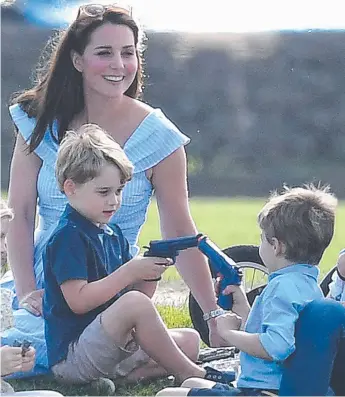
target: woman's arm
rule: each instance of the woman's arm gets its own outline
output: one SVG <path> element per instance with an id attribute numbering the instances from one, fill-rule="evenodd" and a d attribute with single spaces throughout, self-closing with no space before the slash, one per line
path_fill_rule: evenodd
<path id="1" fill-rule="evenodd" d="M 13 272 L 15 282 L 16 292 L 19 300 L 36 289 L 36 284 L 34 275 L 33 262 L 34 234 L 36 209 L 37 193 L 36 185 L 39 171 L 42 162 L 35 153 L 26 154 L 27 145 L 22 136 L 18 133 L 11 164 L 9 191 L 9 206 L 14 210 L 14 218 L 10 223 L 9 231 L 7 239 L 9 263 Z"/>
<path id="2" fill-rule="evenodd" d="M 187 180 L 187 164 L 185 151 L 183 147 L 177 150 L 153 168 L 152 181 L 156 194 L 160 220 L 161 233 L 163 238 L 172 238 L 197 234 L 197 230 L 192 218 L 190 211 L 188 199 Z M 205 314 L 217 308 L 216 299 L 211 276 L 207 262 L 204 255 L 196 248 L 192 248 L 181 252 L 177 258 L 176 265 L 182 277 L 191 290 L 194 296 Z M 221 343 L 218 337 L 215 321 L 211 320 L 208 323 L 211 333 L 212 345 L 218 345 Z"/>

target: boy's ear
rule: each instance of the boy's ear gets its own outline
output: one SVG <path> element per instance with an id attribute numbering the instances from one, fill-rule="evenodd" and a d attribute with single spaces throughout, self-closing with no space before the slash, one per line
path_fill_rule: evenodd
<path id="1" fill-rule="evenodd" d="M 72 50 L 70 54 L 73 65 L 77 71 L 82 72 L 83 70 L 83 64 L 81 55 L 74 50 Z"/>
<path id="2" fill-rule="evenodd" d="M 73 196 L 75 194 L 76 188 L 76 184 L 70 179 L 66 179 L 63 185 L 63 190 L 66 196 L 69 197 Z"/>
<path id="3" fill-rule="evenodd" d="M 286 248 L 284 243 L 280 242 L 277 238 L 273 237 L 272 240 L 272 245 L 276 256 L 284 256 Z"/>

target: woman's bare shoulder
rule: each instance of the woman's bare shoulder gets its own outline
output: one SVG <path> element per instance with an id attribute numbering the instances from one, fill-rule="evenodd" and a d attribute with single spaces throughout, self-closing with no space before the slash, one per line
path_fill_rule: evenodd
<path id="1" fill-rule="evenodd" d="M 154 108 L 148 104 L 145 103 L 140 100 L 129 98 L 128 107 L 130 111 L 139 116 L 145 117 L 149 114 L 154 110 Z"/>

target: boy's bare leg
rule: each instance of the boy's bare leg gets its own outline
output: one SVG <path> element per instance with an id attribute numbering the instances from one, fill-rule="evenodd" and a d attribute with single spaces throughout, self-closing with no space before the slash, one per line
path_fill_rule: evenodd
<path id="1" fill-rule="evenodd" d="M 177 387 L 174 388 L 167 388 L 163 389 L 156 394 L 156 396 L 160 397 L 165 396 L 169 397 L 170 396 L 177 396 L 175 397 L 183 396 L 187 396 L 190 390 L 189 388 Z"/>
<path id="2" fill-rule="evenodd" d="M 118 346 L 124 347 L 128 341 L 132 330 L 135 329 L 136 341 L 141 347 L 155 362 L 166 370 L 168 374 L 173 374 L 181 382 L 190 377 L 198 377 L 203 378 L 205 375 L 205 370 L 194 363 L 183 353 L 169 333 L 164 323 L 152 302 L 146 295 L 137 291 L 130 291 L 121 297 L 102 313 L 102 322 L 105 332 L 107 332 Z"/>
<path id="3" fill-rule="evenodd" d="M 190 379 L 186 379 L 182 384 L 181 387 L 188 388 L 207 388 L 211 389 L 216 383 L 212 381 L 204 379 L 198 378 L 188 378 Z"/>
<path id="4" fill-rule="evenodd" d="M 208 380 L 197 378 L 191 378 L 186 380 L 185 380 L 179 388 L 167 388 L 163 389 L 156 394 L 156 396 L 187 396 L 191 388 L 207 388 L 211 389 L 215 384 L 216 383 Z"/>
<path id="5" fill-rule="evenodd" d="M 191 329 L 169 329 L 168 331 L 178 346 L 185 354 L 189 358 L 194 362 L 197 360 L 199 354 L 200 338 L 199 334 L 195 330 Z M 126 382 L 131 383 L 137 382 L 143 379 L 152 379 L 168 375 L 167 371 L 162 367 L 158 365 L 152 358 L 149 362 L 134 370 L 126 377 Z"/>

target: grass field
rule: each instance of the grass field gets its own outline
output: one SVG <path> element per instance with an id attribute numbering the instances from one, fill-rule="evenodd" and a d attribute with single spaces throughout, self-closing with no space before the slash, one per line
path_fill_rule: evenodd
<path id="1" fill-rule="evenodd" d="M 208 235 L 219 247 L 223 248 L 237 244 L 259 244 L 259 230 L 256 223 L 256 216 L 265 200 L 244 198 L 242 199 L 191 199 L 191 210 L 199 231 Z M 334 266 L 338 253 L 345 245 L 345 202 L 341 202 L 337 214 L 336 232 L 333 241 L 325 253 L 320 267 L 322 276 L 326 274 L 329 269 Z M 64 386 L 45 379 L 15 381 L 11 382 L 17 390 L 26 390 L 44 388 L 50 388 L 59 391 L 65 395 L 90 395 L 91 391 L 86 387 Z M 147 222 L 142 230 L 139 242 L 141 248 L 151 240 L 160 238 L 159 226 L 156 206 L 154 200 L 149 210 Z M 180 308 L 172 307 L 160 307 L 159 309 L 168 327 L 187 326 L 191 325 L 187 309 L 184 307 Z M 116 394 L 121 395 L 153 395 L 165 385 L 164 380 L 146 385 L 138 385 L 130 387 L 118 387 Z M 179 278 L 178 274 L 174 268 L 170 268 L 164 275 L 166 280 Z"/>

